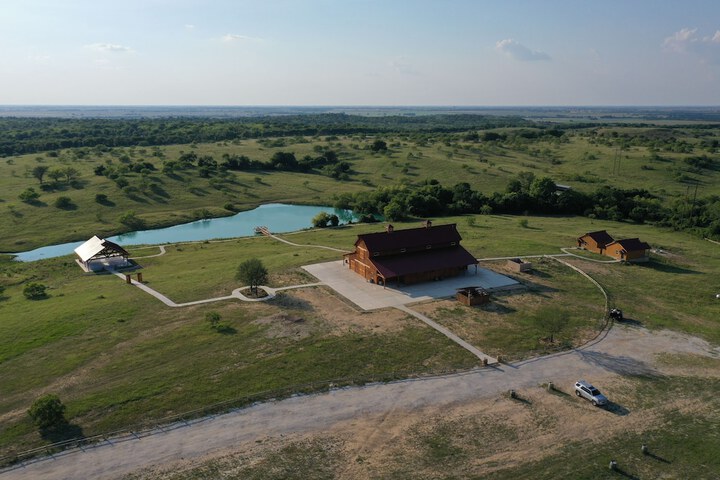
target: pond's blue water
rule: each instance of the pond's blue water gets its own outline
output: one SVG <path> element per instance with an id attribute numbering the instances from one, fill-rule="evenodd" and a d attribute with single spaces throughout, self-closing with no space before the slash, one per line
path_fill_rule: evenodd
<path id="1" fill-rule="evenodd" d="M 160 229 L 132 232 L 108 238 L 110 240 L 121 245 L 137 245 L 146 244 L 150 245 L 209 240 L 214 239 L 253 236 L 255 226 L 267 226 L 271 232 L 284 233 L 311 227 L 311 221 L 314 216 L 323 211 L 338 215 L 343 224 L 352 219 L 352 212 L 320 206 L 307 206 L 280 204 L 265 204 L 253 210 L 238 213 L 234 216 L 197 221 Z M 84 242 L 72 242 L 44 247 L 16 254 L 15 261 L 30 261 L 67 255 Z"/>

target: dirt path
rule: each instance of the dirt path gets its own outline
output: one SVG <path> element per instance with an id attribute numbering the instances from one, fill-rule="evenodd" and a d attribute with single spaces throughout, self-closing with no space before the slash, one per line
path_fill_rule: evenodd
<path id="1" fill-rule="evenodd" d="M 449 408 L 464 402 L 493 404 L 494 398 L 510 389 L 530 388 L 547 381 L 566 386 L 580 377 L 592 378 L 633 374 L 653 374 L 661 371 L 654 361 L 656 353 L 690 353 L 720 357 L 720 352 L 698 338 L 666 331 L 654 333 L 641 328 L 619 327 L 613 329 L 590 345 L 570 352 L 528 360 L 510 365 L 499 365 L 460 374 L 341 389 L 321 394 L 294 397 L 280 401 L 264 403 L 223 415 L 201 419 L 188 424 L 169 425 L 160 431 L 138 439 L 133 436 L 112 439 L 95 447 L 72 451 L 19 466 L 0 475 L 4 479 L 34 478 L 38 479 L 115 478 L 145 468 L 196 459 L 218 452 L 245 447 L 268 437 L 323 432 L 351 419 L 361 419 L 384 414 L 411 414 L 428 407 Z"/>

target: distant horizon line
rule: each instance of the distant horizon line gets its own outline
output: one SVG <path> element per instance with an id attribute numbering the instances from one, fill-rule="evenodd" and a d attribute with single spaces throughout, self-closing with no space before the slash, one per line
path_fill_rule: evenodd
<path id="1" fill-rule="evenodd" d="M 475 108 L 479 109 L 502 108 L 720 108 L 720 104 L 578 104 L 514 105 L 471 105 L 449 104 L 409 104 L 405 105 L 375 104 L 247 104 L 243 105 L 235 104 L 41 104 L 0 104 L 0 108 L 95 108 L 99 107 L 106 108 Z"/>

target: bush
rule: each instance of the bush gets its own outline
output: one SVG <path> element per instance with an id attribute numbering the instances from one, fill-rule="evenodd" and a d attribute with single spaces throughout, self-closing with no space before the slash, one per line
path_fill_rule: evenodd
<path id="1" fill-rule="evenodd" d="M 119 222 L 128 227 L 134 229 L 141 229 L 145 227 L 145 222 L 140 218 L 136 215 L 134 211 L 128 211 L 119 217 Z"/>
<path id="2" fill-rule="evenodd" d="M 205 319 L 210 323 L 211 327 L 211 328 L 215 329 L 219 326 L 221 318 L 220 314 L 216 311 L 212 311 L 207 313 L 206 312 Z"/>
<path id="3" fill-rule="evenodd" d="M 53 394 L 47 394 L 35 400 L 28 412 L 34 423 L 41 429 L 48 429 L 61 426 L 67 422 L 64 417 L 65 407 L 57 395 Z"/>
<path id="4" fill-rule="evenodd" d="M 44 285 L 39 283 L 31 282 L 26 285 L 23 290 L 23 294 L 27 299 L 34 300 L 42 299 L 47 297 L 46 289 L 48 288 Z"/>
<path id="5" fill-rule="evenodd" d="M 40 195 L 34 188 L 30 187 L 25 190 L 19 194 L 18 198 L 22 201 L 27 203 L 31 203 L 38 199 Z"/>
<path id="6" fill-rule="evenodd" d="M 54 205 L 56 208 L 65 209 L 69 209 L 73 207 L 74 206 L 72 202 L 71 198 L 70 198 L 66 196 L 60 196 L 55 200 Z"/>
<path id="7" fill-rule="evenodd" d="M 95 201 L 98 203 L 102 204 L 106 204 L 108 201 L 108 196 L 105 194 L 101 194 L 101 193 L 95 195 Z"/>

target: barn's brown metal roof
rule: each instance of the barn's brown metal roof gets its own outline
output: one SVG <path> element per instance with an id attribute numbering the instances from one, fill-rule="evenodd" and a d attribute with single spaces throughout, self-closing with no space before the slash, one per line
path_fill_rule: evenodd
<path id="1" fill-rule="evenodd" d="M 371 254 L 377 252 L 393 251 L 403 249 L 425 248 L 428 245 L 450 245 L 452 242 L 459 243 L 461 238 L 454 223 L 427 227 L 423 227 L 358 235 L 356 245 L 361 241 L 363 241 Z"/>
<path id="2" fill-rule="evenodd" d="M 373 258 L 369 259 L 382 276 L 386 278 L 392 278 L 400 276 L 432 271 L 447 268 L 454 268 L 478 264 L 477 259 L 460 245 L 455 247 L 421 251 L 396 256 Z"/>

